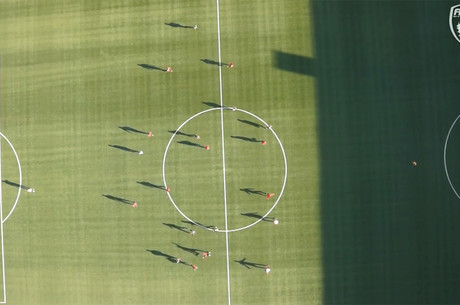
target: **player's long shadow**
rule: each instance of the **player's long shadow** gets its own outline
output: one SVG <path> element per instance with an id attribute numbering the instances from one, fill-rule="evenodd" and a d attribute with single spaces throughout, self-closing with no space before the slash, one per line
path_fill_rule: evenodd
<path id="1" fill-rule="evenodd" d="M 204 63 L 212 65 L 222 66 L 226 66 L 227 64 L 219 62 L 214 60 L 208 59 L 200 59 L 200 61 L 202 61 Z"/>
<path id="2" fill-rule="evenodd" d="M 135 153 L 139 153 L 140 151 L 129 148 L 124 146 L 118 145 L 109 144 L 108 146 L 118 149 L 129 152 Z"/>
<path id="3" fill-rule="evenodd" d="M 7 180 L 2 180 L 2 182 L 11 186 L 15 187 L 19 187 L 23 189 L 27 189 L 26 190 L 30 188 L 30 187 L 23 185 L 21 185 L 17 183 Z"/>
<path id="4" fill-rule="evenodd" d="M 193 28 L 193 26 L 183 25 L 178 23 L 172 22 L 168 23 L 165 23 L 165 25 L 167 25 L 171 27 L 180 28 Z"/>
<path id="5" fill-rule="evenodd" d="M 179 131 L 173 130 L 169 130 L 168 132 L 173 134 L 176 133 L 176 135 L 180 135 L 188 137 L 194 137 L 195 139 L 196 135 L 197 134 L 190 134 Z"/>
<path id="6" fill-rule="evenodd" d="M 145 181 L 137 181 L 138 184 L 148 187 L 152 188 L 156 188 L 162 190 L 166 190 L 166 188 L 162 185 L 158 185 Z"/>
<path id="7" fill-rule="evenodd" d="M 143 131 L 127 126 L 119 126 L 119 128 L 129 133 L 133 133 L 148 134 L 148 132 Z"/>
<path id="8" fill-rule="evenodd" d="M 245 267 L 248 269 L 255 268 L 265 269 L 266 264 L 263 264 L 251 262 L 246 261 L 246 258 L 244 258 L 240 260 L 236 260 L 234 261 Z"/>
<path id="9" fill-rule="evenodd" d="M 222 105 L 212 102 L 201 102 L 207 106 L 211 107 L 212 108 L 217 108 L 226 107 L 224 106 L 220 106 Z"/>
<path id="10" fill-rule="evenodd" d="M 203 252 L 208 252 L 205 250 L 203 250 L 195 248 L 191 248 L 185 247 L 179 244 L 173 242 L 176 246 L 184 251 L 188 252 L 196 256 Z"/>
<path id="11" fill-rule="evenodd" d="M 171 255 L 163 253 L 163 252 L 156 250 L 151 250 L 147 249 L 146 251 L 147 251 L 154 255 L 164 257 L 169 261 L 173 263 L 177 263 L 177 258 Z M 180 262 L 180 263 L 188 265 L 188 263 L 181 261 Z"/>
<path id="12" fill-rule="evenodd" d="M 242 191 L 248 194 L 249 195 L 259 195 L 266 196 L 267 194 L 268 193 L 259 190 L 255 190 L 252 188 L 241 188 L 240 191 Z"/>
<path id="13" fill-rule="evenodd" d="M 199 225 L 200 226 L 210 229 L 215 229 L 216 227 L 217 226 L 211 225 L 205 225 L 201 223 L 197 222 L 193 223 L 193 222 L 186 220 L 184 220 L 181 222 L 189 224 L 193 226 Z"/>
<path id="14" fill-rule="evenodd" d="M 233 136 L 232 134 L 231 138 L 233 138 L 249 142 L 262 142 L 262 140 L 258 140 L 255 138 L 251 138 L 243 136 Z"/>
<path id="15" fill-rule="evenodd" d="M 175 229 L 181 231 L 181 232 L 190 233 L 190 232 L 187 227 L 177 226 L 179 225 L 168 223 L 163 223 L 163 225 L 167 226 L 171 229 Z"/>
<path id="16" fill-rule="evenodd" d="M 168 70 L 152 65 L 148 64 L 146 64 L 142 63 L 144 64 L 139 64 L 137 65 L 145 69 L 150 70 L 157 70 L 165 72 Z"/>
<path id="17" fill-rule="evenodd" d="M 121 203 L 128 204 L 132 204 L 134 201 L 126 199 L 119 197 L 114 196 L 106 194 L 101 195 L 105 197 L 108 199 L 116 201 Z"/>
<path id="18" fill-rule="evenodd" d="M 241 213 L 242 216 L 250 217 L 258 219 L 262 219 L 262 221 L 271 222 L 275 219 L 272 217 L 265 217 L 265 218 L 261 215 L 258 214 L 254 212 L 249 212 L 251 213 Z"/>
<path id="19" fill-rule="evenodd" d="M 189 146 L 195 147 L 204 148 L 204 146 L 197 143 L 192 142 L 188 141 L 178 141 L 177 143 Z"/>
<path id="20" fill-rule="evenodd" d="M 255 122 L 243 119 L 239 119 L 238 117 L 238 121 L 243 123 L 258 128 L 266 128 L 265 126 Z"/>

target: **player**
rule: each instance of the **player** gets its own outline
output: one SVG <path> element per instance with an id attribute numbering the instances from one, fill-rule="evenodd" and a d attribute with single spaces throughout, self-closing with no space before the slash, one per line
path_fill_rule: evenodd
<path id="1" fill-rule="evenodd" d="M 29 188 L 28 187 L 27 192 L 32 193 L 36 192 L 35 191 L 35 189 L 33 188 Z"/>
<path id="2" fill-rule="evenodd" d="M 195 24 L 193 28 L 196 30 L 197 30 L 198 26 L 196 25 Z"/>
<path id="3" fill-rule="evenodd" d="M 192 265 L 193 270 L 196 271 L 198 268 L 196 265 Z"/>
<path id="4" fill-rule="evenodd" d="M 132 205 L 133 208 L 137 208 L 138 206 L 137 202 L 133 202 Z"/>
<path id="5" fill-rule="evenodd" d="M 171 67 L 167 67 L 167 68 L 166 72 L 170 73 L 168 72 L 173 72 L 173 71 Z"/>
<path id="6" fill-rule="evenodd" d="M 233 68 L 234 67 L 234 63 L 232 62 L 230 62 L 228 66 L 229 68 Z"/>
<path id="7" fill-rule="evenodd" d="M 181 259 L 179 256 L 176 260 L 176 263 L 181 263 Z"/>
<path id="8" fill-rule="evenodd" d="M 149 138 L 153 136 L 153 133 L 150 131 L 149 130 L 148 136 Z"/>
<path id="9" fill-rule="evenodd" d="M 267 193 L 266 199 L 268 200 L 269 199 L 275 195 L 274 193 Z"/>
<path id="10" fill-rule="evenodd" d="M 274 225 L 278 225 L 279 224 L 279 220 L 275 217 L 273 221 Z"/>
<path id="11" fill-rule="evenodd" d="M 208 145 L 206 145 L 205 148 L 205 150 L 210 150 L 210 146 Z"/>
<path id="12" fill-rule="evenodd" d="M 202 258 L 205 259 L 208 257 L 208 252 L 203 252 L 202 254 Z"/>
<path id="13" fill-rule="evenodd" d="M 190 229 L 190 235 L 195 236 L 196 235 L 196 231 L 192 229 Z"/>
<path id="14" fill-rule="evenodd" d="M 199 140 L 200 139 L 200 135 L 198 134 L 196 134 L 195 137 L 196 140 Z"/>
<path id="15" fill-rule="evenodd" d="M 271 270 L 269 265 L 266 265 L 265 268 L 266 275 L 268 276 Z"/>
<path id="16" fill-rule="evenodd" d="M 138 152 L 139 155 L 143 155 L 144 153 L 142 150 Z"/>
<path id="17" fill-rule="evenodd" d="M 261 140 L 261 145 L 263 145 L 263 146 L 267 144 L 267 143 L 264 139 L 262 142 Z"/>

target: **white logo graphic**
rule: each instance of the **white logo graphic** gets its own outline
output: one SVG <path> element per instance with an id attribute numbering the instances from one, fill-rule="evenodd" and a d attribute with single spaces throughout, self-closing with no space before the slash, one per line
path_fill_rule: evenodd
<path id="1" fill-rule="evenodd" d="M 454 36 L 459 43 L 460 41 L 460 4 L 459 4 L 452 7 L 451 8 L 449 16 L 449 23 L 451 31 Z"/>

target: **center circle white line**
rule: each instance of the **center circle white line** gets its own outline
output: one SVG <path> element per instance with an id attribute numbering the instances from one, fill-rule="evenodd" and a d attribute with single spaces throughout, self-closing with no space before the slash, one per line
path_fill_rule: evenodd
<path id="1" fill-rule="evenodd" d="M 272 210 L 276 207 L 280 200 L 284 192 L 287 181 L 288 174 L 287 173 L 288 170 L 286 154 L 283 146 L 278 136 L 272 128 L 269 129 L 275 137 L 281 149 L 284 161 L 284 177 L 282 187 L 280 193 L 272 207 L 258 220 L 250 224 L 240 228 L 232 229 L 219 230 L 220 233 L 226 233 L 235 232 L 247 229 L 255 225 L 261 221 L 270 214 Z M 218 108 L 213 108 L 202 111 L 190 117 L 177 128 L 168 143 L 166 147 L 165 152 L 163 158 L 163 163 L 162 167 L 163 179 L 164 187 L 167 188 L 166 174 L 166 170 L 165 170 L 167 154 L 170 146 L 175 136 L 186 123 L 198 116 L 208 112 L 220 110 L 222 109 L 225 110 L 239 111 L 247 114 L 261 121 L 265 126 L 270 126 L 265 121 L 256 115 L 248 111 L 241 109 L 235 109 L 231 107 L 220 107 Z M 184 213 L 180 209 L 177 205 L 169 192 L 167 192 L 168 197 L 173 205 L 180 214 L 189 221 L 198 226 L 209 231 L 213 231 L 213 228 L 206 227 L 198 223 L 189 217 Z"/>
<path id="2" fill-rule="evenodd" d="M 448 132 L 445 143 L 444 148 L 444 167 L 447 179 L 452 189 L 457 197 L 458 198 L 460 199 L 460 196 L 457 192 L 451 181 L 448 171 L 447 164 L 447 149 L 448 143 L 450 136 L 452 130 L 459 119 L 460 117 L 460 115 L 459 115 L 452 124 Z"/>
<path id="3" fill-rule="evenodd" d="M 16 207 L 17 204 L 21 193 L 22 179 L 22 171 L 21 166 L 18 155 L 12 144 L 4 134 L 0 132 L 0 136 L 4 138 L 7 142 L 11 148 L 16 158 L 17 163 L 18 167 L 19 175 L 19 184 L 18 191 L 15 202 L 11 210 L 8 214 L 3 220 L 2 218 L 2 224 L 6 222 L 6 221 L 11 215 Z"/>

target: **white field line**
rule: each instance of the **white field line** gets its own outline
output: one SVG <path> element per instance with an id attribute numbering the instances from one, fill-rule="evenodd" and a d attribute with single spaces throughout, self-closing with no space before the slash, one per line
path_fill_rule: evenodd
<path id="1" fill-rule="evenodd" d="M 4 304 L 5 302 L 6 304 L 6 292 L 5 271 L 4 249 L 3 227 L 3 204 L 2 185 L 0 182 L 0 221 L 1 219 L 0 227 L 1 259 L 2 276 L 3 292 L 3 299 L 0 303 Z M 1 144 L 0 145 L 0 178 L 1 176 Z M 1 85 L 1 56 L 0 58 L 0 87 Z M 1 89 L 0 91 L 0 100 L 1 98 Z M 0 101 L 0 107 L 1 105 L 1 99 Z M 0 138 L 0 143 L 1 143 L 1 139 Z"/>
<path id="2" fill-rule="evenodd" d="M 230 278 L 229 255 L 229 243 L 228 238 L 229 234 L 228 229 L 227 204 L 226 187 L 226 174 L 225 151 L 225 146 L 224 123 L 224 117 L 222 83 L 222 67 L 221 46 L 220 23 L 220 12 L 219 0 L 216 0 L 217 23 L 218 49 L 218 54 L 219 70 L 219 94 L 221 110 L 221 131 L 222 157 L 223 179 L 223 191 L 224 207 L 225 229 L 226 253 L 227 282 L 227 287 L 228 305 L 231 305 L 231 297 Z"/>

